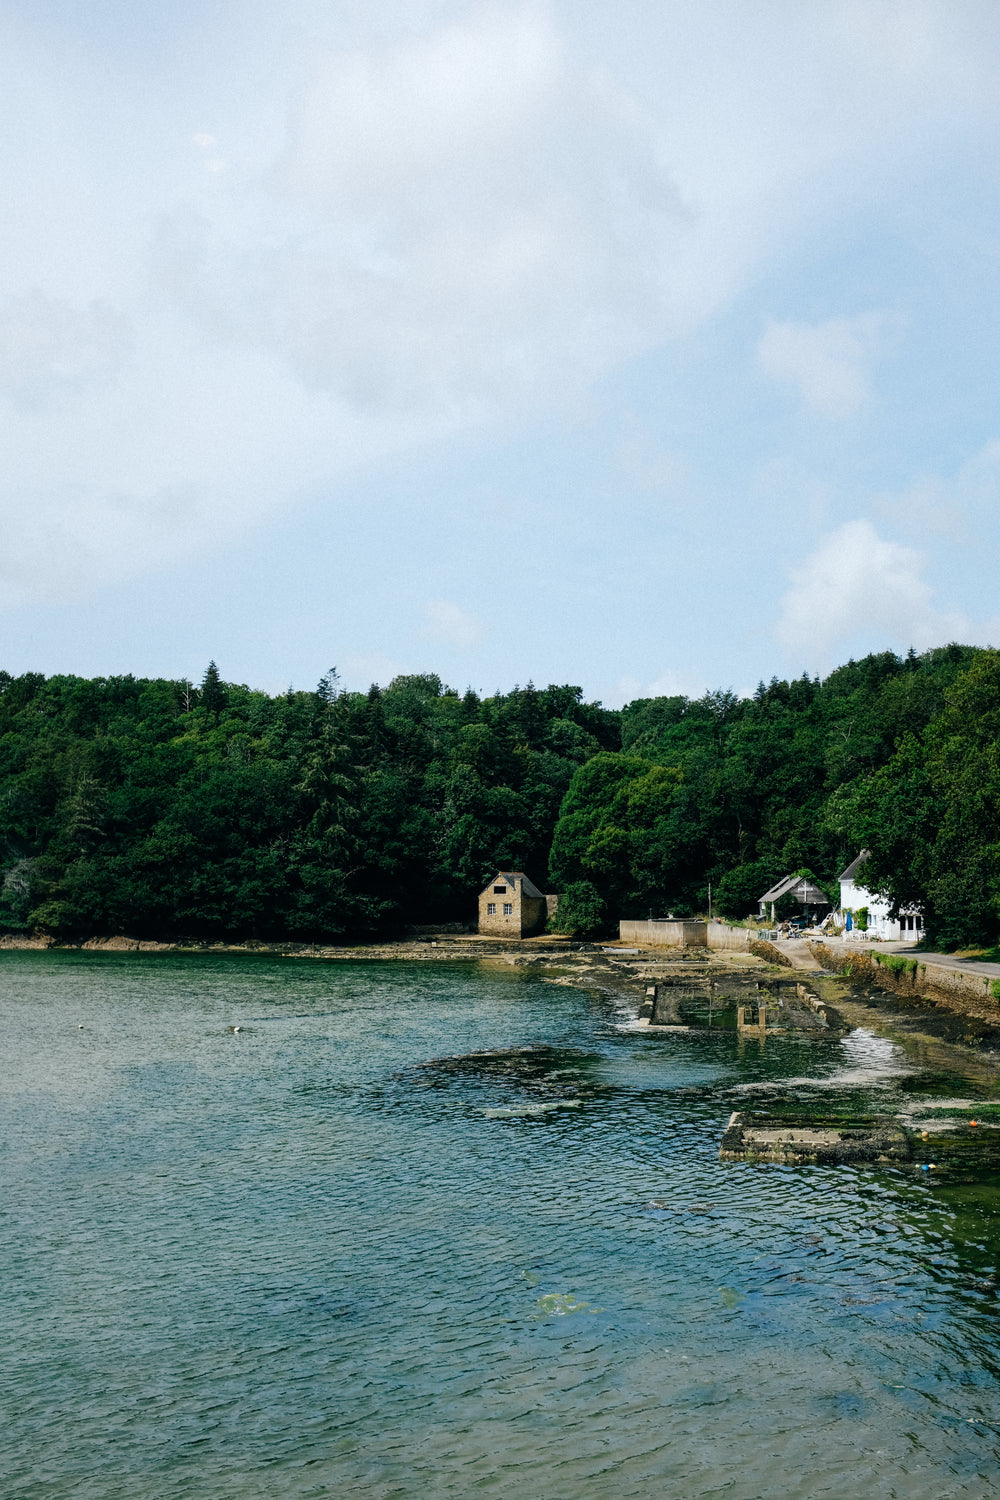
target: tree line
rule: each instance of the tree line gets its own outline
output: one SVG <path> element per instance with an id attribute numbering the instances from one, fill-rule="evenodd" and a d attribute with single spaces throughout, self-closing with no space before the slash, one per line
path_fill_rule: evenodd
<path id="1" fill-rule="evenodd" d="M 704 911 L 710 883 L 716 910 L 735 917 L 755 909 L 760 893 L 782 874 L 805 870 L 836 897 L 835 876 L 863 846 L 871 850 L 867 881 L 901 904 L 921 903 L 932 941 L 995 944 L 1000 928 L 1000 653 L 952 645 L 915 655 L 876 654 L 818 678 L 764 682 L 746 699 L 727 692 L 636 700 L 618 712 L 587 701 L 577 686 L 522 687 L 485 697 L 450 690 L 433 674 L 399 677 L 386 687 L 346 693 L 332 670 L 314 690 L 271 695 L 225 681 L 211 662 L 202 682 L 0 674 L 0 932 L 42 931 L 64 938 L 127 932 L 145 936 L 324 941 L 389 934 L 407 924 L 475 920 L 475 895 L 499 866 L 523 869 L 544 889 L 561 892 L 560 927 L 582 934 L 602 932 L 623 916 Z"/>

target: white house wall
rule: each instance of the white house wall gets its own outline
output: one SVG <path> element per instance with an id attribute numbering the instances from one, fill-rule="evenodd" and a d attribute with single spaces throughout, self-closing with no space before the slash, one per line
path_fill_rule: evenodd
<path id="1" fill-rule="evenodd" d="M 868 934 L 889 941 L 911 938 L 915 940 L 923 931 L 921 914 L 912 908 L 904 908 L 900 914 L 901 919 L 911 918 L 915 919 L 913 927 L 907 925 L 901 931 L 901 920 L 890 915 L 890 905 L 887 900 L 868 891 L 851 880 L 840 882 L 842 913 L 849 911 L 856 912 L 864 907 L 868 910 Z"/>

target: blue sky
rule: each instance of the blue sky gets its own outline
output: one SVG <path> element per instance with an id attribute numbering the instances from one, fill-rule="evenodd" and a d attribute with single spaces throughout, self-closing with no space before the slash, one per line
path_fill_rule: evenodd
<path id="1" fill-rule="evenodd" d="M 610 704 L 657 692 L 751 691 L 761 676 L 825 672 L 851 654 L 959 640 L 1000 644 L 996 525 L 999 473 L 1000 11 L 971 0 L 731 0 L 466 4 L 427 0 L 144 5 L 113 0 L 7 0 L 0 21 L 3 220 L 0 225 L 0 662 L 6 669 L 199 677 L 212 657 L 226 677 L 269 689 L 312 685 L 334 663 L 350 688 L 430 669 L 461 690 L 569 680 Z"/>

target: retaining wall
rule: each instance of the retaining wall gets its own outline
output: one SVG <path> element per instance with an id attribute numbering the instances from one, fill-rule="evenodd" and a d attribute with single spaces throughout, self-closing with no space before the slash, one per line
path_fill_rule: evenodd
<path id="1" fill-rule="evenodd" d="M 975 1014 L 996 1024 L 1000 1018 L 1000 999 L 994 995 L 990 976 L 933 964 L 921 963 L 919 957 L 912 958 L 892 954 L 878 955 L 872 950 L 860 950 L 846 945 L 842 948 L 820 943 L 810 943 L 809 948 L 824 967 L 884 990 L 903 996 L 911 995 L 931 1000 L 967 1014 Z"/>

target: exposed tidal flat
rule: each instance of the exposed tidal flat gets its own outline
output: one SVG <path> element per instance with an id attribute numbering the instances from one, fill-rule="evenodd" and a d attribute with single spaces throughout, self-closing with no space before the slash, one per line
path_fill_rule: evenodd
<path id="1" fill-rule="evenodd" d="M 0 954 L 0 1058 L 2 1139 L 0 1493 L 21 1500 L 343 1496 L 724 1497 L 728 1500 L 986 1496 L 997 1490 L 1000 1405 L 997 1339 L 1000 1283 L 1000 1181 L 945 1181 L 898 1168 L 794 1167 L 719 1162 L 719 1141 L 731 1112 L 761 1099 L 794 1098 L 844 1110 L 902 1112 L 940 1096 L 988 1102 L 1000 1095 L 995 1062 L 862 993 L 845 998 L 848 1035 L 746 1038 L 693 1012 L 683 1034 L 638 1030 L 635 999 L 594 977 L 493 963 L 290 963 L 277 956 L 8 951 Z"/>

